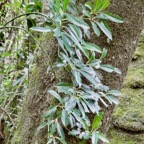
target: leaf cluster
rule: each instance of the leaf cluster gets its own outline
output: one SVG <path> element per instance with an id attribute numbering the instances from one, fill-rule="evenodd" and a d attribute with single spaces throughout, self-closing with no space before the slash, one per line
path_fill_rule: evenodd
<path id="1" fill-rule="evenodd" d="M 55 64 L 55 66 L 60 67 L 64 67 L 71 75 L 71 79 L 72 83 L 63 82 L 59 81 L 55 86 L 54 90 L 49 90 L 48 93 L 55 98 L 58 102 L 58 104 L 53 106 L 47 111 L 43 115 L 46 121 L 39 127 L 42 128 L 48 125 L 48 130 L 49 140 L 47 144 L 54 143 L 52 144 L 61 143 L 66 144 L 65 137 L 64 129 L 68 130 L 70 135 L 74 136 L 82 140 L 82 144 L 86 143 L 87 140 L 91 139 L 92 144 L 97 144 L 99 139 L 103 141 L 108 143 L 108 140 L 101 134 L 98 131 L 101 125 L 102 116 L 100 104 L 101 102 L 106 108 L 108 105 L 105 100 L 106 100 L 110 103 L 118 104 L 117 96 L 119 96 L 120 92 L 116 90 L 110 90 L 108 86 L 102 84 L 99 74 L 96 70 L 100 69 L 110 73 L 114 72 L 120 74 L 120 70 L 110 65 L 102 64 L 103 59 L 107 56 L 107 49 L 101 48 L 97 45 L 93 43 L 89 42 L 91 38 L 91 29 L 98 38 L 102 33 L 106 35 L 108 39 L 112 40 L 112 34 L 109 26 L 108 25 L 107 20 L 118 23 L 122 23 L 123 22 L 121 18 L 110 13 L 104 11 L 110 4 L 109 0 L 97 0 L 86 2 L 83 6 L 82 4 L 78 5 L 76 0 L 49 0 L 48 3 L 48 7 L 50 10 L 47 16 L 47 27 L 33 27 L 30 29 L 39 32 L 51 32 L 55 37 L 59 45 L 59 51 L 58 55 L 59 59 Z M 89 118 L 89 113 L 92 113 L 96 115 L 92 123 Z M 100 54 L 100 57 L 96 56 Z"/>

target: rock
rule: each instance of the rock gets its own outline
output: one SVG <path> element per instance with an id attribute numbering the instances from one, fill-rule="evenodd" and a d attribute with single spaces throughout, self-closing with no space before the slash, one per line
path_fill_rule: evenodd
<path id="1" fill-rule="evenodd" d="M 142 67 L 138 67 L 130 68 L 128 72 L 127 76 L 124 83 L 124 87 L 127 87 L 135 89 L 140 88 L 144 88 L 144 66 Z"/>
<path id="2" fill-rule="evenodd" d="M 130 64 L 128 72 L 124 82 L 124 87 L 121 92 L 122 92 L 122 94 L 120 98 L 120 102 L 119 104 L 116 108 L 113 115 L 113 126 L 110 130 L 109 133 L 109 137 L 108 135 L 111 144 L 144 144 L 144 31 L 143 31 L 138 47 L 133 57 L 131 64 Z"/>
<path id="3" fill-rule="evenodd" d="M 115 129 L 114 127 L 112 128 L 111 128 L 109 133 L 108 138 L 110 142 L 110 144 L 144 144 L 144 133 L 134 133 L 136 134 L 132 133 L 128 133 L 123 131 L 119 129 Z"/>
<path id="4" fill-rule="evenodd" d="M 134 60 L 141 59 L 139 58 L 144 58 L 144 32 L 143 30 L 140 41 L 139 42 L 138 46 L 134 54 L 133 59 Z"/>
<path id="5" fill-rule="evenodd" d="M 124 88 L 122 91 L 122 95 L 120 99 L 120 103 L 118 107 L 115 110 L 113 117 L 113 123 L 117 128 L 124 129 L 129 131 L 138 132 L 144 132 L 144 89 L 138 89 Z"/>

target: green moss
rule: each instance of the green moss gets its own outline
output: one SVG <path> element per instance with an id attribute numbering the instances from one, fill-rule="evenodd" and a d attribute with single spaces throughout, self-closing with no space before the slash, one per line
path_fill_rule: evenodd
<path id="1" fill-rule="evenodd" d="M 132 61 L 129 67 L 129 69 L 126 77 L 124 83 L 124 87 L 122 90 L 122 94 L 120 98 L 120 102 L 118 106 L 116 108 L 113 115 L 113 123 L 115 127 L 111 128 L 109 132 L 109 137 L 108 135 L 111 144 L 140 144 L 144 143 L 144 111 L 143 113 L 144 107 L 144 32 L 143 32 L 139 43 L 135 53 Z"/>
<path id="2" fill-rule="evenodd" d="M 144 67 L 136 68 L 138 67 L 129 69 L 127 76 L 124 83 L 124 87 L 137 88 L 144 88 Z"/>
<path id="3" fill-rule="evenodd" d="M 123 132 L 124 131 L 112 128 L 109 133 L 108 138 L 110 142 L 110 144 L 142 144 L 144 140 L 144 134 L 135 134 Z"/>
<path id="4" fill-rule="evenodd" d="M 138 47 L 138 48 L 135 53 L 133 57 L 134 60 L 136 60 L 140 58 L 144 58 L 144 42 L 142 45 L 141 43 Z"/>
<path id="5" fill-rule="evenodd" d="M 133 60 L 130 65 L 129 68 L 127 76 L 124 83 L 124 87 L 137 88 L 144 88 L 144 32 L 143 32 L 139 43 L 133 58 Z"/>
<path id="6" fill-rule="evenodd" d="M 135 53 L 133 57 L 134 60 L 136 60 L 140 58 L 144 58 L 144 31 L 143 31 L 142 35 L 137 48 Z"/>
<path id="7" fill-rule="evenodd" d="M 144 89 L 136 89 L 124 88 L 122 91 L 122 95 L 120 99 L 120 103 L 118 107 L 116 108 L 114 113 L 113 116 L 114 122 L 113 120 L 114 125 L 118 127 L 119 128 L 125 129 L 127 130 L 139 132 L 140 131 L 144 131 L 144 111 L 143 113 L 144 107 L 144 103 L 143 105 L 144 99 Z"/>

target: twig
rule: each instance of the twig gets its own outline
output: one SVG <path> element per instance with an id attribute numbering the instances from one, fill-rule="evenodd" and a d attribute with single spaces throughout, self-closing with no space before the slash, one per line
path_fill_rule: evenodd
<path id="1" fill-rule="evenodd" d="M 42 13 L 36 12 L 31 12 L 29 13 L 22 14 L 16 17 L 15 17 L 3 25 L 6 26 L 7 25 L 16 19 L 22 17 L 22 16 L 26 16 L 34 14 L 36 14 L 46 18 L 52 22 L 54 21 L 48 17 L 46 17 L 48 16 Z"/>
<path id="2" fill-rule="evenodd" d="M 14 127 L 15 128 L 16 128 L 15 123 L 12 118 L 4 108 L 0 106 L 0 108 L 7 116 L 12 123 Z"/>

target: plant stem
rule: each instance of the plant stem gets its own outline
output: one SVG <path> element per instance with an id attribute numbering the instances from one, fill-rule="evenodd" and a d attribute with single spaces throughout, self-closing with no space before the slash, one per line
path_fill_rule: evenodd
<path id="1" fill-rule="evenodd" d="M 46 18 L 52 22 L 53 22 L 53 20 L 49 18 L 44 14 L 37 12 L 29 12 L 31 13 L 27 13 L 19 15 L 16 17 L 15 17 L 3 25 L 6 26 L 7 25 L 16 19 L 20 18 L 20 17 L 29 15 L 34 14 L 36 14 L 42 16 Z"/>

